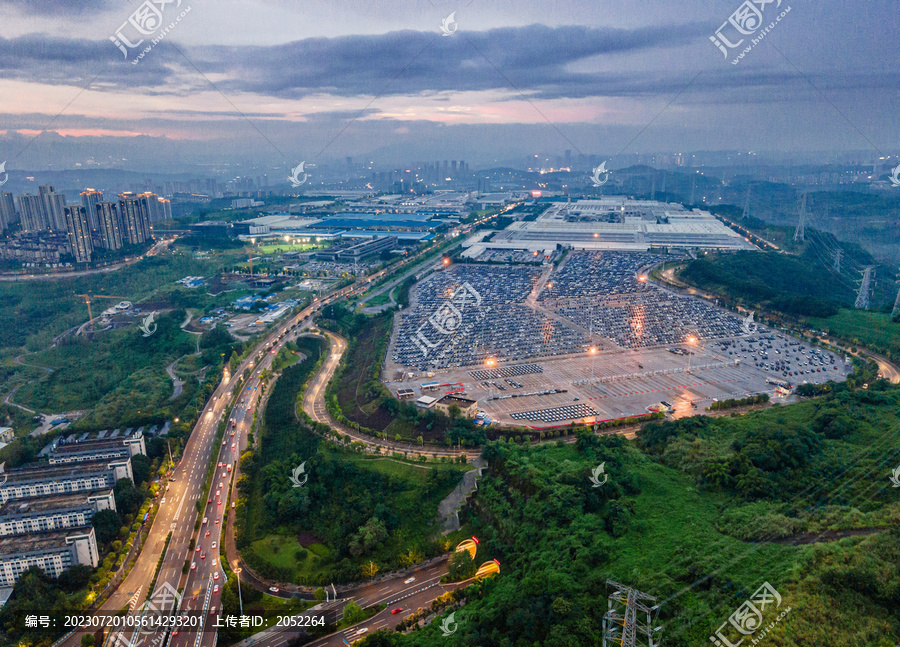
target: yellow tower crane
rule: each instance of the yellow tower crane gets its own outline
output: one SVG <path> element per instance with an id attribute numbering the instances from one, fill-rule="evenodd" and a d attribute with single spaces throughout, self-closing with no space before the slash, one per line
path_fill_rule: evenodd
<path id="1" fill-rule="evenodd" d="M 74 296 L 84 297 L 88 310 L 90 322 L 91 326 L 93 326 L 93 320 L 91 306 L 91 299 L 102 298 L 113 299 L 117 299 L 124 300 L 125 297 L 114 296 L 104 295 L 94 295 L 89 293 L 87 294 L 77 294 Z"/>

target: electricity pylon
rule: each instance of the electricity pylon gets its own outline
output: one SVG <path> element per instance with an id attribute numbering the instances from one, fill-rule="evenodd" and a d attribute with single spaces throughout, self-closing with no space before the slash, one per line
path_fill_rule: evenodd
<path id="1" fill-rule="evenodd" d="M 749 217 L 749 211 L 750 195 L 751 189 L 749 183 L 746 196 L 744 204 L 743 213 L 741 219 L 746 221 Z"/>
<path id="2" fill-rule="evenodd" d="M 840 274 L 840 270 L 843 253 L 843 249 L 838 249 L 835 254 L 835 259 L 833 269 L 835 273 Z"/>
<path id="3" fill-rule="evenodd" d="M 900 289 L 898 289 L 898 292 L 892 312 L 892 317 L 896 315 L 900 310 Z"/>
<path id="4" fill-rule="evenodd" d="M 661 643 L 655 638 L 662 627 L 653 627 L 658 613 L 658 606 L 648 607 L 642 601 L 656 602 L 656 598 L 608 579 L 606 584 L 614 588 L 615 592 L 608 597 L 608 610 L 602 619 L 603 639 L 603 647 L 618 645 L 625 647 L 634 647 L 645 644 L 649 647 L 657 647 Z M 643 621 L 638 619 L 639 615 L 647 620 Z M 638 634 L 642 637 L 638 643 Z"/>
<path id="5" fill-rule="evenodd" d="M 871 280 L 874 270 L 874 266 L 870 266 L 865 269 L 863 278 L 855 304 L 855 308 L 869 310 L 869 297 Z"/>
<path id="6" fill-rule="evenodd" d="M 801 242 L 805 240 L 805 228 L 807 213 L 807 193 L 805 190 L 802 197 L 800 216 L 798 224 L 794 234 L 793 240 L 796 242 Z"/>

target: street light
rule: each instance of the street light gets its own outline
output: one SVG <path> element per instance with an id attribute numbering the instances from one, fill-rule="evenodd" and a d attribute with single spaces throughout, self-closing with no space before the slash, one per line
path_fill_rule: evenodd
<path id="1" fill-rule="evenodd" d="M 594 357 L 598 352 L 597 348 L 592 346 L 589 350 L 589 353 L 591 357 L 591 378 L 592 384 L 594 379 Z"/>
<path id="2" fill-rule="evenodd" d="M 233 569 L 236 575 L 238 584 L 239 593 L 239 597 L 240 613 L 243 617 L 242 602 L 240 583 L 240 579 L 239 576 L 242 570 L 239 566 Z"/>
<path id="3" fill-rule="evenodd" d="M 693 345 L 697 342 L 697 338 L 692 335 L 687 337 L 686 341 L 689 347 L 688 350 L 688 355 L 689 359 L 687 372 L 690 373 L 691 369 L 691 361 L 692 349 Z"/>
<path id="4" fill-rule="evenodd" d="M 485 366 L 490 369 L 496 365 L 496 360 L 492 358 L 487 358 L 485 361 Z M 489 399 L 493 399 L 493 380 L 488 381 L 489 389 Z"/>

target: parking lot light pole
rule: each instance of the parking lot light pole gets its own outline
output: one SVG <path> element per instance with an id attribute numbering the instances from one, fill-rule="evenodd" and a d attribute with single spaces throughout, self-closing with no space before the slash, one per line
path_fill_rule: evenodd
<path id="1" fill-rule="evenodd" d="M 487 358 L 485 361 L 485 366 L 489 369 L 493 368 L 496 364 L 496 360 L 492 358 Z M 493 380 L 488 380 L 489 390 L 489 400 L 493 398 L 493 384 L 494 384 Z"/>
<path id="2" fill-rule="evenodd" d="M 690 373 L 691 369 L 691 361 L 692 349 L 697 340 L 696 336 L 691 335 L 687 337 L 686 341 L 688 345 L 688 353 L 689 359 L 687 372 Z"/>
<path id="3" fill-rule="evenodd" d="M 596 347 L 592 346 L 589 350 L 589 353 L 591 357 L 591 382 L 593 386 L 594 374 L 594 358 L 598 351 Z"/>

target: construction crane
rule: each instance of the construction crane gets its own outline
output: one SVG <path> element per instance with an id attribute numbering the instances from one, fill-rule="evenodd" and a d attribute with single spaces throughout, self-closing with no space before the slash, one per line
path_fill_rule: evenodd
<path id="1" fill-rule="evenodd" d="M 93 320 L 91 306 L 91 299 L 101 298 L 114 299 L 118 299 L 123 300 L 127 297 L 112 296 L 106 295 L 95 295 L 88 293 L 90 294 L 77 294 L 74 296 L 84 297 L 88 310 L 90 322 L 91 326 L 93 326 Z"/>

